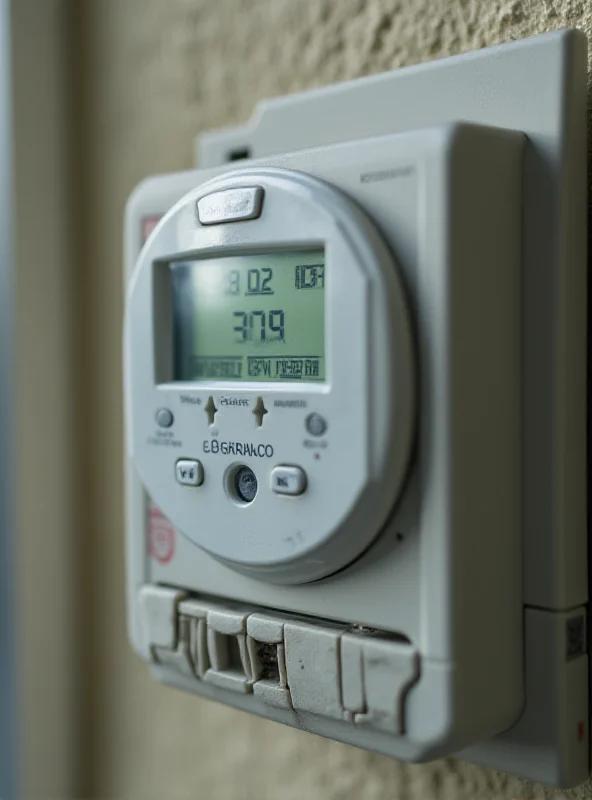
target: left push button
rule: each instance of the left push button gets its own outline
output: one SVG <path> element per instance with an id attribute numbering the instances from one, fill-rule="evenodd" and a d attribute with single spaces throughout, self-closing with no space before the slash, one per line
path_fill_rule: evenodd
<path id="1" fill-rule="evenodd" d="M 172 411 L 167 408 L 159 408 L 156 412 L 155 417 L 156 421 L 159 426 L 163 428 L 167 428 L 171 427 L 174 421 L 174 417 Z"/>
<path id="2" fill-rule="evenodd" d="M 182 485 L 187 486 L 199 486 L 203 483 L 204 475 L 203 466 L 199 460 L 181 459 L 175 463 L 175 473 L 177 482 Z"/>

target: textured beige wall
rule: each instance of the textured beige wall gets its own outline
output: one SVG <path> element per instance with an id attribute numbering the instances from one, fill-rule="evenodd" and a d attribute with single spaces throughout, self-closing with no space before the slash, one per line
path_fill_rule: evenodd
<path id="1" fill-rule="evenodd" d="M 122 508 L 120 337 L 122 302 L 121 261 L 121 221 L 125 199 L 135 183 L 147 174 L 190 167 L 193 136 L 200 130 L 247 119 L 257 99 L 463 51 L 567 25 L 592 29 L 592 4 L 577 0 L 204 0 L 83 0 L 74 4 L 79 63 L 77 82 L 81 112 L 84 199 L 78 220 L 84 280 L 82 301 L 85 312 L 80 331 L 86 381 L 84 435 L 87 525 L 89 531 L 87 573 L 89 589 L 87 659 L 91 777 L 86 793 L 102 797 L 151 798 L 340 798 L 536 798 L 561 795 L 451 759 L 420 767 L 400 764 L 168 690 L 153 683 L 144 667 L 131 654 L 125 639 Z M 592 788 L 586 787 L 573 796 L 592 797 Z"/>

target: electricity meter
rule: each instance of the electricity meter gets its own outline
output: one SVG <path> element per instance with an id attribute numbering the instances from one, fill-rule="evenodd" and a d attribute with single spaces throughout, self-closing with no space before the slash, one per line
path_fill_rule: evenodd
<path id="1" fill-rule="evenodd" d="M 580 38 L 561 34 L 508 49 L 510 64 L 487 51 L 418 70 L 405 70 L 270 103 L 252 126 L 202 137 L 202 169 L 147 179 L 131 194 L 126 213 L 125 407 L 128 474 L 128 601 L 131 642 L 161 680 L 288 724 L 401 758 L 423 760 L 466 750 L 466 756 L 521 771 L 498 752 L 529 712 L 534 685 L 525 643 L 560 621 L 555 638 L 571 632 L 570 671 L 562 660 L 550 681 L 575 681 L 587 669 L 584 583 L 574 558 L 571 589 L 536 604 L 529 570 L 532 487 L 558 496 L 555 478 L 528 470 L 536 460 L 528 408 L 541 416 L 543 438 L 560 424 L 546 400 L 554 392 L 532 345 L 533 335 L 566 336 L 579 347 L 575 331 L 548 326 L 557 317 L 546 287 L 531 284 L 532 259 L 552 256 L 531 244 L 530 215 L 552 228 L 543 204 L 553 204 L 531 177 L 534 130 L 516 97 L 528 87 L 557 128 L 560 103 L 537 71 L 535 91 L 530 76 L 533 57 L 552 70 L 553 56 L 578 52 Z M 562 775 L 527 775 L 555 782 L 573 781 L 581 773 L 587 736 L 585 728 Z M 492 97 L 490 113 L 481 86 L 508 82 L 513 69 L 526 75 L 512 98 Z M 232 159 L 246 136 L 250 153 L 245 162 Z M 552 279 L 553 264 L 537 275 L 541 284 Z M 576 259 L 562 267 L 576 274 L 585 265 Z M 567 75 L 560 91 L 572 91 Z M 564 715 L 582 716 L 571 705 Z"/>
<path id="2" fill-rule="evenodd" d="M 298 584 L 325 577 L 350 564 L 375 539 L 395 505 L 405 475 L 413 433 L 415 377 L 409 316 L 398 265 L 375 225 L 353 200 L 327 183 L 298 171 L 259 167 L 208 179 L 174 206 L 145 247 L 132 280 L 127 310 L 128 395 L 131 445 L 141 480 L 154 501 L 192 542 L 230 566 L 260 579 Z"/>

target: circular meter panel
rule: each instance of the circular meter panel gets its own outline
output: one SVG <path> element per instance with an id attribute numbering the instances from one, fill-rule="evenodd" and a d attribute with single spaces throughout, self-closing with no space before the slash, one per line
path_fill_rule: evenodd
<path id="1" fill-rule="evenodd" d="M 299 583 L 326 577 L 355 559 L 379 533 L 400 492 L 409 457 L 414 417 L 414 367 L 410 323 L 396 262 L 372 222 L 351 200 L 325 183 L 304 174 L 280 169 L 245 169 L 205 182 L 180 201 L 162 220 L 142 250 L 129 286 L 126 312 L 125 351 L 128 445 L 147 492 L 182 534 L 235 569 L 272 582 Z"/>

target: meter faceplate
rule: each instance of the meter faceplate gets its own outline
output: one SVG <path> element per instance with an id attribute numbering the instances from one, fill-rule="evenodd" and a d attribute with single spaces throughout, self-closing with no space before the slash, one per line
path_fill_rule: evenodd
<path id="1" fill-rule="evenodd" d="M 241 570 L 275 582 L 303 582 L 326 576 L 350 562 L 376 537 L 398 497 L 408 461 L 413 432 L 414 372 L 410 323 L 395 261 L 373 224 L 351 200 L 323 182 L 303 174 L 280 169 L 242 170 L 208 182 L 181 200 L 161 221 L 141 253 L 130 285 L 126 323 L 126 369 L 129 446 L 146 489 L 179 530 L 198 545 Z M 264 382 L 222 380 L 172 381 L 172 319 L 169 281 L 171 261 L 321 249 L 325 252 L 325 380 Z M 246 221 L 202 225 L 196 212 L 197 203 L 210 193 L 260 186 L 264 197 L 260 217 Z M 243 465 L 255 474 L 259 486 L 253 502 L 240 502 L 233 490 L 235 476 Z M 179 479 L 177 463 L 198 462 L 199 477 L 185 483 Z M 298 489 L 290 496 L 273 491 L 272 474 Z M 154 419 L 165 408 L 174 421 L 163 429 Z"/>

